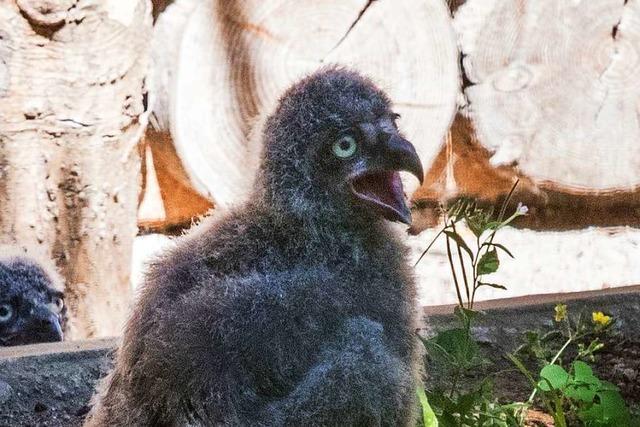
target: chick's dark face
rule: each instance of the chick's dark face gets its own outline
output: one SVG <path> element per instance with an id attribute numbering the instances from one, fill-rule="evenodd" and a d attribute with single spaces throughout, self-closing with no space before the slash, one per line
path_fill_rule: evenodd
<path id="1" fill-rule="evenodd" d="M 388 220 L 411 224 L 411 214 L 406 202 L 399 171 L 409 172 L 422 182 L 423 172 L 420 160 L 413 145 L 402 136 L 396 124 L 399 115 L 388 110 L 374 117 L 368 112 L 362 116 L 370 116 L 368 120 L 355 121 L 345 128 L 336 128 L 320 137 L 323 151 L 317 164 L 322 168 L 320 172 L 330 190 L 347 197 L 350 203 L 360 208 L 376 214 Z"/>
<path id="2" fill-rule="evenodd" d="M 402 135 L 395 124 L 399 116 L 392 110 L 389 98 L 367 78 L 354 71 L 338 67 L 330 67 L 320 70 L 296 83 L 282 96 L 276 110 L 266 122 L 264 130 L 264 148 L 258 187 L 264 189 L 269 205 L 281 212 L 295 215 L 299 217 L 339 221 L 357 219 L 366 222 L 376 217 L 407 223 L 411 220 L 410 212 L 406 204 L 399 172 L 406 171 L 423 180 L 423 169 L 414 147 Z"/>
<path id="3" fill-rule="evenodd" d="M 36 266 L 27 262 L 18 261 L 9 265 L 0 265 L 0 345 L 9 346 L 48 342 L 63 341 L 62 329 L 66 310 L 62 293 L 49 287 L 49 278 Z"/>

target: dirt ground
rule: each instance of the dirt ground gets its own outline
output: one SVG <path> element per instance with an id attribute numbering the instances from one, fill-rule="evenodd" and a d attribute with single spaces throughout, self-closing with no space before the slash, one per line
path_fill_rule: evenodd
<path id="1" fill-rule="evenodd" d="M 0 426 L 29 426 L 66 427 L 79 426 L 88 410 L 88 404 L 93 393 L 97 380 L 107 372 L 110 360 L 108 356 L 114 344 L 114 340 L 101 340 L 79 344 L 70 343 L 58 344 L 47 344 L 8 348 L 0 350 Z"/>
<path id="2" fill-rule="evenodd" d="M 0 426 L 77 426 L 81 424 L 98 379 L 106 374 L 110 364 L 110 356 L 116 343 L 115 339 L 94 341 L 47 344 L 19 347 L 0 348 Z M 618 385 L 627 402 L 640 410 L 640 332 L 637 328 L 637 320 L 640 315 L 640 293 L 609 294 L 566 302 L 571 310 L 601 310 L 612 315 L 616 319 L 617 333 L 605 342 L 605 347 L 599 356 L 595 368 L 600 376 Z M 495 363 L 495 371 L 511 369 L 510 373 L 496 376 L 496 388 L 505 399 L 523 401 L 531 391 L 527 382 L 502 356 L 520 342 L 519 338 L 524 331 L 549 326 L 553 311 L 553 304 L 540 304 L 531 306 L 517 306 L 488 310 L 484 320 L 473 330 L 486 353 Z M 425 319 L 426 329 L 422 332 L 429 334 L 451 325 L 454 320 L 450 314 L 427 313 Z"/>
<path id="3" fill-rule="evenodd" d="M 610 294 L 581 299 L 565 301 L 570 311 L 575 314 L 582 312 L 590 315 L 591 311 L 602 311 L 613 316 L 616 322 L 613 333 L 602 338 L 604 348 L 596 354 L 596 360 L 593 365 L 595 373 L 601 378 L 618 386 L 625 400 L 634 412 L 640 414 L 640 331 L 637 327 L 637 322 L 640 315 L 640 293 Z M 473 332 L 485 356 L 493 362 L 487 369 L 477 374 L 481 377 L 493 376 L 496 394 L 502 401 L 526 401 L 531 391 L 531 385 L 504 356 L 523 343 L 522 334 L 528 330 L 537 330 L 544 331 L 551 328 L 555 302 L 531 306 L 518 306 L 487 310 L 487 316 L 481 316 Z M 455 324 L 453 319 L 447 315 L 427 313 L 425 334 L 430 335 Z M 468 383 L 476 382 L 474 376 L 468 376 Z M 536 371 L 540 368 L 529 365 L 530 370 Z M 437 382 L 437 372 L 432 379 Z"/>
<path id="4" fill-rule="evenodd" d="M 600 353 L 595 367 L 597 372 L 605 379 L 617 385 L 626 401 L 634 403 L 636 407 L 640 410 L 640 340 L 636 339 L 623 338 L 618 340 L 612 339 L 605 342 L 605 346 L 602 352 Z"/>

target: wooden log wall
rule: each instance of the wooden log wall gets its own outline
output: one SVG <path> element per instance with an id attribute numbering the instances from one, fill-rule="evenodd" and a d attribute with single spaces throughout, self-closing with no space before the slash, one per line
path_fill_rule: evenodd
<path id="1" fill-rule="evenodd" d="M 151 33 L 150 3 L 145 0 L 128 1 L 62 0 L 57 2 L 34 0 L 0 1 L 0 243 L 39 248 L 41 252 L 55 261 L 66 281 L 66 299 L 71 311 L 72 328 L 68 338 L 119 335 L 127 312 L 131 294 L 130 277 L 132 244 L 137 232 L 136 222 L 140 177 L 140 159 L 137 147 L 147 123 L 147 90 L 145 78 L 148 70 L 148 49 Z"/>
<path id="2" fill-rule="evenodd" d="M 193 190 L 211 201 L 219 208 L 232 204 L 242 197 L 251 181 L 259 148 L 253 131 L 263 115 L 269 112 L 284 89 L 302 76 L 324 65 L 332 63 L 344 64 L 362 70 L 389 91 L 402 117 L 403 128 L 427 162 L 434 158 L 454 114 L 459 86 L 456 42 L 447 6 L 440 0 L 416 0 L 380 1 L 354 0 L 334 2 L 279 0 L 261 1 L 179 0 L 168 6 L 158 18 L 155 29 L 154 57 L 161 66 L 156 69 L 157 95 L 154 112 L 158 119 L 155 127 L 162 131 L 170 131 L 177 154 L 192 184 Z M 166 224 L 174 224 L 173 218 L 167 216 Z M 165 206 L 175 200 L 165 200 Z"/>
<path id="3" fill-rule="evenodd" d="M 640 0 L 599 0 L 574 2 L 506 0 L 448 0 L 425 0 L 394 2 L 386 0 L 335 2 L 316 2 L 273 0 L 262 2 L 209 1 L 177 0 L 159 16 L 155 31 L 161 47 L 169 46 L 174 59 L 168 61 L 162 48 L 156 54 L 164 59 L 165 86 L 159 89 L 157 114 L 163 118 L 160 129 L 169 129 L 178 153 L 173 161 L 183 164 L 191 186 L 182 194 L 193 194 L 196 208 L 185 208 L 175 219 L 168 215 L 159 225 L 175 225 L 191 210 L 196 215 L 212 207 L 201 200 L 219 201 L 221 205 L 231 202 L 247 183 L 245 163 L 252 155 L 251 128 L 257 117 L 269 108 L 278 92 L 297 76 L 327 62 L 344 62 L 359 68 L 381 81 L 404 112 L 401 125 L 406 128 L 430 167 L 425 184 L 412 194 L 418 210 L 414 232 L 434 224 L 438 203 L 467 195 L 488 203 L 499 203 L 517 177 L 521 181 L 516 199 L 530 204 L 532 214 L 521 225 L 541 229 L 569 229 L 589 226 L 640 225 L 640 84 L 635 77 L 640 69 Z M 183 201 L 165 195 L 165 206 Z M 453 120 L 448 145 L 444 131 Z M 450 106 L 453 101 L 457 104 L 457 116 Z"/>

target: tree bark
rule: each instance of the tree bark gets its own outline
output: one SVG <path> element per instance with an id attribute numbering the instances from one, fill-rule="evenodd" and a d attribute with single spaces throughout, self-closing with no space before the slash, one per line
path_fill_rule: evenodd
<path id="1" fill-rule="evenodd" d="M 70 338 L 84 338 L 119 334 L 129 305 L 132 243 L 137 231 L 136 218 L 140 180 L 140 155 L 137 145 L 147 123 L 145 76 L 147 72 L 151 24 L 151 12 L 148 0 L 129 1 L 67 0 L 12 0 L 0 2 L 0 242 L 42 247 L 53 258 L 67 281 L 67 301 L 72 313 Z"/>

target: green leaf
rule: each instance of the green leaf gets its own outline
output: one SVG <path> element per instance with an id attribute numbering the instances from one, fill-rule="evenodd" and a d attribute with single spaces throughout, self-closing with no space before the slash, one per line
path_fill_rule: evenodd
<path id="1" fill-rule="evenodd" d="M 486 286 L 498 289 L 507 290 L 507 289 L 505 286 L 492 283 L 478 282 L 478 287 L 485 286 Z"/>
<path id="2" fill-rule="evenodd" d="M 560 390 L 564 388 L 569 380 L 569 375 L 565 369 L 560 366 L 555 364 L 547 365 L 541 370 L 540 375 L 542 379 L 538 384 L 538 387 L 544 391 L 549 391 L 552 389 L 556 390 Z"/>
<path id="3" fill-rule="evenodd" d="M 624 401 L 618 392 L 610 391 L 604 391 L 597 394 L 599 402 L 584 410 L 579 413 L 580 418 L 588 425 L 613 426 L 627 426 L 630 422 L 630 414 L 626 406 Z"/>
<path id="4" fill-rule="evenodd" d="M 424 339 L 422 340 L 427 353 L 430 358 L 435 362 L 439 364 L 443 364 L 447 369 L 451 369 L 457 367 L 457 363 L 453 355 L 450 354 L 432 338 L 433 339 Z"/>
<path id="5" fill-rule="evenodd" d="M 465 308 L 458 305 L 454 308 L 454 314 L 461 322 L 466 328 L 470 328 L 471 323 L 480 315 L 482 314 L 481 312 Z"/>
<path id="6" fill-rule="evenodd" d="M 471 367 L 476 361 L 479 349 L 477 343 L 473 340 L 465 329 L 457 328 L 442 331 L 434 337 L 428 340 L 425 345 L 430 356 L 434 350 L 444 352 L 451 362 L 456 364 L 460 367 L 465 368 Z"/>
<path id="7" fill-rule="evenodd" d="M 503 245 L 502 244 L 485 242 L 480 246 L 487 246 L 494 247 L 498 248 L 502 250 L 506 253 L 512 258 L 515 258 L 511 252 Z"/>
<path id="8" fill-rule="evenodd" d="M 480 237 L 485 230 L 484 229 L 482 221 L 482 218 L 475 218 L 471 217 L 466 219 L 466 223 L 468 227 L 476 237 Z"/>
<path id="9" fill-rule="evenodd" d="M 599 391 L 619 391 L 619 387 L 607 381 L 601 381 L 600 384 Z"/>
<path id="10" fill-rule="evenodd" d="M 460 235 L 455 232 L 448 230 L 444 230 L 444 233 L 449 237 L 455 241 L 458 246 L 460 246 L 470 257 L 472 261 L 474 258 L 473 253 L 464 240 Z"/>
<path id="11" fill-rule="evenodd" d="M 573 364 L 573 369 L 574 373 L 573 378 L 576 382 L 595 386 L 600 387 L 601 383 L 599 379 L 594 375 L 591 367 L 586 363 L 582 361 L 575 361 Z"/>
<path id="12" fill-rule="evenodd" d="M 564 391 L 564 395 L 569 398 L 574 400 L 581 401 L 587 403 L 592 403 L 596 395 L 597 391 L 596 387 L 592 385 L 580 385 L 570 384 Z"/>
<path id="13" fill-rule="evenodd" d="M 506 353 L 506 356 L 520 371 L 529 381 L 532 385 L 534 387 L 536 387 L 536 383 L 531 372 L 528 369 L 515 355 Z"/>
<path id="14" fill-rule="evenodd" d="M 488 230 L 496 230 L 504 223 L 500 221 L 490 221 L 492 222 L 488 222 L 484 227 L 485 231 Z"/>
<path id="15" fill-rule="evenodd" d="M 478 391 L 469 393 L 459 396 L 457 404 L 457 411 L 461 414 L 465 414 L 472 413 L 475 407 L 479 404 L 482 399 L 481 393 Z"/>
<path id="16" fill-rule="evenodd" d="M 481 275 L 493 273 L 497 271 L 499 266 L 499 261 L 496 249 L 494 249 L 485 253 L 480 259 L 477 266 L 477 271 L 478 275 Z"/>
<path id="17" fill-rule="evenodd" d="M 435 414 L 428 401 L 427 397 L 423 388 L 418 388 L 417 392 L 418 396 L 422 409 L 422 413 L 423 423 L 424 427 L 438 427 L 438 421 Z"/>

